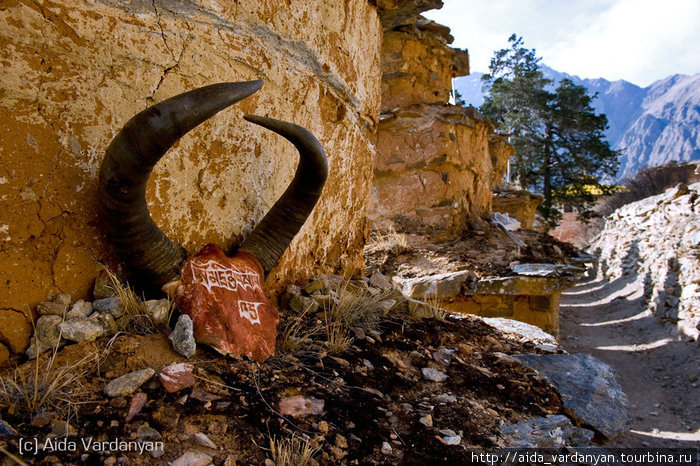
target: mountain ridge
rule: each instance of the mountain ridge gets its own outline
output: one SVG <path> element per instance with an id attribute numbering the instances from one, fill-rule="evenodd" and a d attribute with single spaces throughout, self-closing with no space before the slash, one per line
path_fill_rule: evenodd
<path id="1" fill-rule="evenodd" d="M 585 87 L 591 95 L 598 93 L 592 104 L 596 112 L 607 114 L 609 124 L 605 135 L 612 148 L 622 151 L 617 179 L 623 179 L 646 167 L 661 165 L 673 160 L 680 161 L 700 160 L 700 73 L 693 75 L 676 74 L 657 81 L 644 88 L 624 80 L 610 81 L 604 78 L 582 78 L 542 65 L 543 75 L 556 83 L 565 78 Z M 467 104 L 478 107 L 484 102 L 481 87 L 481 73 L 474 73 L 468 76 L 455 79 L 455 87 Z"/>

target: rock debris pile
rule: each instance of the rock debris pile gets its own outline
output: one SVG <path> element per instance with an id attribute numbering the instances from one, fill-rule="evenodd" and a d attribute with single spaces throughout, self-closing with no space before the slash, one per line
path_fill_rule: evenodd
<path id="1" fill-rule="evenodd" d="M 668 190 L 662 194 L 623 206 L 608 217 L 604 230 L 590 248 L 599 256 L 598 277 L 610 279 L 623 279 L 636 276 L 639 286 L 643 287 L 646 306 L 659 320 L 676 324 L 680 333 L 697 340 L 699 334 L 700 316 L 700 182 L 688 186 L 682 184 Z"/>
<path id="2" fill-rule="evenodd" d="M 474 315 L 453 316 L 431 309 L 431 305 L 402 295 L 398 287 L 377 271 L 372 276 L 350 281 L 335 275 L 322 275 L 301 286 L 290 285 L 283 296 L 275 353 L 263 363 L 221 356 L 202 344 L 191 355 L 176 351 L 167 324 L 144 336 L 125 329 L 110 337 L 111 330 L 92 333 L 77 344 L 65 344 L 57 353 L 49 350 L 2 376 L 7 391 L 0 399 L 0 435 L 4 435 L 9 453 L 18 455 L 20 438 L 34 437 L 41 441 L 67 435 L 81 446 L 80 438 L 91 438 L 101 446 L 117 442 L 138 445 L 141 450 L 79 448 L 69 451 L 42 451 L 24 459 L 31 463 L 62 463 L 147 464 L 155 460 L 176 465 L 201 464 L 271 464 L 278 461 L 275 451 L 295 443 L 309 447 L 313 457 L 308 464 L 424 464 L 436 462 L 463 464 L 469 457 L 468 447 L 489 451 L 515 445 L 540 446 L 547 438 L 564 448 L 612 438 L 624 432 L 625 427 L 596 419 L 598 415 L 569 406 L 558 387 L 560 375 L 532 368 L 539 357 L 558 357 L 562 364 L 576 360 L 554 344 L 543 344 L 540 337 L 531 340 L 522 329 L 509 328 L 504 334 Z M 106 312 L 112 317 L 118 300 L 101 311 L 103 297 L 88 305 L 61 297 L 41 305 L 63 309 L 58 318 L 57 328 L 94 321 Z M 44 378 L 52 374 L 70 374 L 70 383 L 57 385 L 58 391 L 41 406 L 25 406 L 13 380 L 30 380 L 38 373 Z M 608 378 L 609 369 L 592 358 L 589 366 L 602 367 L 593 373 L 571 369 L 566 374 L 568 386 L 605 386 L 606 392 L 620 389 Z M 625 400 L 586 398 L 602 409 L 612 404 L 623 413 L 627 410 Z M 607 376 L 594 383 L 599 373 Z"/>

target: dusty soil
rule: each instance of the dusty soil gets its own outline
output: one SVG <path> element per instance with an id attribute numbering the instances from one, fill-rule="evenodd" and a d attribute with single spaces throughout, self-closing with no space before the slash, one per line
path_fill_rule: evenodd
<path id="1" fill-rule="evenodd" d="M 663 325 L 643 307 L 642 287 L 629 276 L 611 282 L 592 280 L 562 293 L 561 312 L 562 345 L 570 353 L 586 352 L 593 355 L 616 368 L 618 381 L 629 399 L 632 416 L 631 434 L 616 445 L 631 447 L 698 447 L 700 440 L 700 349 L 699 343 L 676 338 L 671 324 Z"/>
<path id="2" fill-rule="evenodd" d="M 114 339 L 67 346 L 58 353 L 53 367 L 70 367 L 87 354 L 101 355 L 100 362 L 62 390 L 64 399 L 71 401 L 70 412 L 59 398 L 56 406 L 43 408 L 68 418 L 77 438 L 92 436 L 105 440 L 137 438 L 140 427 L 149 426 L 160 434 L 165 444 L 165 454 L 156 460 L 144 452 L 104 453 L 83 450 L 25 455 L 23 461 L 32 464 L 97 464 L 105 461 L 134 464 L 163 464 L 175 460 L 187 450 L 203 450 L 213 457 L 213 464 L 262 464 L 270 457 L 269 438 L 307 437 L 319 450 L 313 457 L 319 464 L 464 464 L 468 447 L 492 448 L 498 446 L 501 425 L 548 414 L 562 413 L 562 404 L 554 388 L 531 372 L 497 353 L 538 352 L 531 343 L 519 343 L 475 318 L 417 321 L 393 315 L 383 319 L 368 329 L 351 331 L 352 345 L 341 353 L 331 354 L 325 335 L 307 339 L 291 353 L 278 353 L 262 364 L 224 358 L 201 346 L 190 362 L 196 366 L 196 386 L 168 394 L 155 376 L 138 390 L 147 396 L 147 403 L 131 421 L 124 422 L 132 396 L 108 398 L 101 392 L 109 380 L 134 370 L 151 367 L 158 372 L 164 365 L 182 361 L 162 335 L 121 335 Z M 55 434 L 55 427 L 31 425 L 32 416 L 18 399 L 13 405 L 1 407 L 0 417 L 16 429 L 23 439 L 44 439 Z M 324 401 L 323 412 L 296 417 L 281 414 L 280 401 L 295 394 Z M 18 457 L 18 437 L 0 436 L 0 448 Z M 445 382 L 426 381 L 421 368 L 433 368 L 448 374 Z M 196 433 L 203 433 L 219 447 L 215 451 L 198 446 L 192 441 Z M 449 445 L 443 440 L 453 434 L 461 436 L 461 445 Z M 292 315 L 285 311 L 279 329 L 284 329 Z M 320 323 L 314 315 L 302 324 L 310 327 Z M 432 426 L 419 422 L 430 413 Z M 453 395 L 456 401 L 444 401 L 444 395 Z M 31 373 L 35 364 L 30 361 L 25 367 Z M 392 447 L 389 453 L 384 442 Z"/>
<path id="3" fill-rule="evenodd" d="M 511 265 L 519 263 L 550 263 L 571 264 L 570 258 L 578 255 L 578 250 L 569 243 L 562 242 L 544 233 L 522 229 L 512 233 L 516 238 L 525 243 L 526 247 L 519 247 L 501 231 L 489 224 L 484 224 L 479 231 L 466 231 L 461 238 L 445 241 L 438 241 L 426 235 L 404 233 L 408 245 L 393 250 L 389 247 L 392 243 L 391 237 L 384 237 L 382 241 L 373 240 L 365 247 L 365 257 L 369 274 L 375 271 L 380 271 L 388 276 L 398 276 L 404 278 L 463 270 L 473 271 L 476 278 L 508 275 L 511 271 Z"/>

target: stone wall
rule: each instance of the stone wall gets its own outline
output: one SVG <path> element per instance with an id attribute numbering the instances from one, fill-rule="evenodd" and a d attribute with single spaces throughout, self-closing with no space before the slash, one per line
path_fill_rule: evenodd
<path id="1" fill-rule="evenodd" d="M 393 279 L 407 296 L 416 299 L 431 299 L 440 303 L 440 307 L 454 313 L 467 313 L 489 318 L 500 317 L 515 320 L 533 325 L 558 338 L 560 330 L 559 323 L 559 304 L 562 291 L 574 285 L 585 270 L 580 268 L 566 265 L 544 264 L 522 264 L 513 266 L 513 272 L 511 276 L 485 278 L 474 280 L 470 271 L 459 271 L 404 279 L 398 278 Z"/>
<path id="2" fill-rule="evenodd" d="M 636 283 L 644 292 L 644 305 L 662 322 L 672 323 L 680 333 L 697 340 L 700 335 L 700 182 L 689 185 L 682 184 L 663 193 L 621 207 L 606 218 L 605 228 L 591 248 L 599 257 L 598 275 L 602 278 L 619 280 L 624 283 Z"/>
<path id="3" fill-rule="evenodd" d="M 147 198 L 153 219 L 169 236 L 193 253 L 209 241 L 227 248 L 241 241 L 290 183 L 298 156 L 294 148 L 280 137 L 242 120 L 243 113 L 255 113 L 293 122 L 312 130 L 327 151 L 331 175 L 316 209 L 269 278 L 268 291 L 274 294 L 284 282 L 301 280 L 313 273 L 361 269 L 374 148 L 373 133 L 379 117 L 381 27 L 375 6 L 366 0 L 328 2 L 321 0 L 242 0 L 237 2 L 157 0 L 14 1 L 4 2 L 0 14 L 0 59 L 2 63 L 0 141 L 0 322 L 27 327 L 25 316 L 40 301 L 59 293 L 69 293 L 76 299 L 88 296 L 101 261 L 117 268 L 118 258 L 110 257 L 100 233 L 95 212 L 96 178 L 106 146 L 129 118 L 151 104 L 187 90 L 216 82 L 264 79 L 265 85 L 258 93 L 218 115 L 183 138 L 159 163 L 149 181 Z M 13 350 L 22 351 L 23 340 Z"/>
<path id="4" fill-rule="evenodd" d="M 506 161 L 511 154 L 509 146 L 492 137 L 493 127 L 475 109 L 449 105 L 452 77 L 469 74 L 468 52 L 447 46 L 453 41 L 448 28 L 419 16 L 418 12 L 441 6 L 441 2 L 397 1 L 379 3 L 384 33 L 382 52 L 382 95 L 381 114 L 377 132 L 377 157 L 375 161 L 370 218 L 377 223 L 390 220 L 402 226 L 420 229 L 427 227 L 432 230 L 460 231 L 471 219 L 489 216 L 491 211 L 491 190 L 495 179 L 500 181 Z M 381 3 L 392 3 L 389 9 Z"/>

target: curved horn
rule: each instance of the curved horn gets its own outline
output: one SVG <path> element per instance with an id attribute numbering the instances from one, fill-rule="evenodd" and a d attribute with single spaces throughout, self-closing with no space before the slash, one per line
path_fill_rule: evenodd
<path id="1" fill-rule="evenodd" d="M 119 258 L 127 265 L 131 278 L 139 287 L 158 289 L 163 285 L 179 277 L 186 255 L 185 250 L 170 240 L 154 223 L 149 214 L 145 198 L 146 183 L 154 166 L 174 143 L 187 132 L 218 112 L 257 91 L 263 84 L 262 80 L 246 82 L 214 84 L 172 97 L 146 109 L 129 120 L 108 147 L 99 173 L 98 197 L 99 207 L 106 234 Z"/>
<path id="2" fill-rule="evenodd" d="M 299 150 L 300 160 L 294 178 L 288 188 L 266 215 L 240 246 L 239 251 L 248 252 L 258 259 L 264 270 L 266 276 L 277 263 L 313 209 L 320 196 L 328 174 L 328 167 L 325 151 L 316 138 L 307 130 L 297 125 L 265 117 L 253 115 L 244 115 L 246 120 L 276 132 L 291 142 Z"/>

